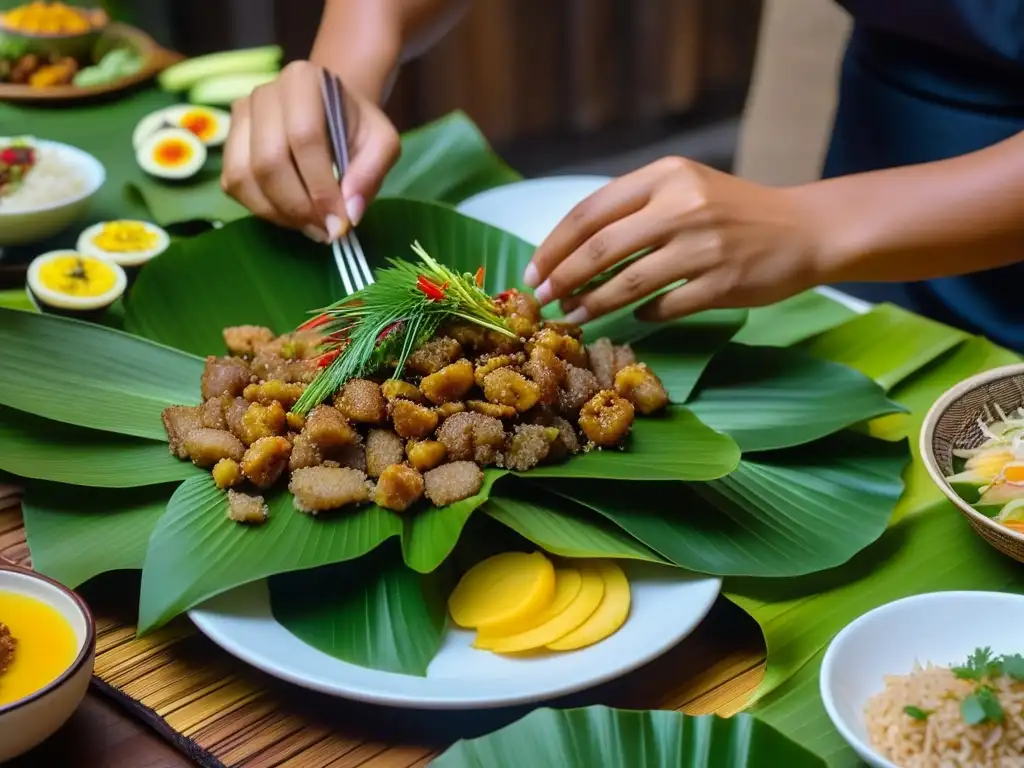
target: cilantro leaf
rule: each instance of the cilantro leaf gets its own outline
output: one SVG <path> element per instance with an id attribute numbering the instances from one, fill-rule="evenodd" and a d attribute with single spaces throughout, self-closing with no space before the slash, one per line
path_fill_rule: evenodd
<path id="1" fill-rule="evenodd" d="M 958 679 L 973 680 L 979 682 L 990 672 L 990 668 L 993 662 L 993 655 L 990 647 L 977 648 L 968 658 L 964 665 L 952 667 L 952 671 Z"/>
<path id="2" fill-rule="evenodd" d="M 978 688 L 975 693 L 988 720 L 997 723 L 1002 723 L 1005 718 L 1003 709 L 993 689 L 987 686 L 983 686 Z"/>
<path id="3" fill-rule="evenodd" d="M 1024 681 L 1024 657 L 1020 654 L 1014 654 L 1009 656 L 1003 656 L 1001 660 L 1001 672 L 1005 675 L 1019 681 Z"/>
<path id="4" fill-rule="evenodd" d="M 968 725 L 977 725 L 983 722 L 987 717 L 986 713 L 976 693 L 972 693 L 967 696 L 961 701 L 960 710 L 963 721 Z"/>
<path id="5" fill-rule="evenodd" d="M 930 713 L 930 712 L 909 704 L 902 709 L 906 715 L 914 719 L 923 721 L 927 719 Z"/>

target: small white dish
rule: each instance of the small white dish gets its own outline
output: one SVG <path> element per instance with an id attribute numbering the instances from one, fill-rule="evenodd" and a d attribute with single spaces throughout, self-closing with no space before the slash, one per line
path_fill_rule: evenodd
<path id="1" fill-rule="evenodd" d="M 869 698 L 883 690 L 885 676 L 911 673 L 916 664 L 959 665 L 977 648 L 990 647 L 995 655 L 1024 653 L 1024 595 L 976 591 L 948 591 L 922 594 L 888 603 L 861 616 L 842 630 L 828 647 L 820 671 L 820 693 L 827 713 L 837 730 L 863 760 L 875 768 L 899 768 L 870 748 L 864 716 L 864 708 Z"/>
<path id="2" fill-rule="evenodd" d="M 26 210 L 5 211 L 0 203 L 0 247 L 31 244 L 44 240 L 66 229 L 85 214 L 91 199 L 106 181 L 106 171 L 101 162 L 90 154 L 76 147 L 62 143 L 32 138 L 29 143 L 40 148 L 47 148 L 59 155 L 62 162 L 74 167 L 84 179 L 83 189 L 77 195 Z M 11 137 L 0 137 L 0 144 L 12 140 Z"/>
<path id="3" fill-rule="evenodd" d="M 77 652 L 70 666 L 52 682 L 30 695 L 0 707 L 0 763 L 15 758 L 36 746 L 53 734 L 70 718 L 85 696 L 93 672 L 95 652 L 95 624 L 88 607 L 78 595 L 54 581 L 33 572 L 13 567 L 0 567 L 0 591 L 21 594 L 44 603 L 57 610 L 70 625 L 77 641 Z"/>
<path id="4" fill-rule="evenodd" d="M 504 656 L 472 648 L 474 633 L 448 626 L 440 649 L 429 666 L 426 677 L 404 675 L 365 668 L 341 661 L 308 645 L 281 625 L 272 615 L 267 581 L 253 582 L 227 592 L 188 612 L 191 619 L 204 634 L 234 656 L 277 678 L 330 695 L 382 705 L 418 709 L 461 709 L 511 706 L 543 701 L 583 690 L 621 676 L 663 654 L 691 633 L 707 615 L 720 591 L 721 579 L 635 562 L 622 563 L 630 580 L 632 603 L 629 619 L 614 635 L 592 646 L 574 651 L 519 658 Z"/>

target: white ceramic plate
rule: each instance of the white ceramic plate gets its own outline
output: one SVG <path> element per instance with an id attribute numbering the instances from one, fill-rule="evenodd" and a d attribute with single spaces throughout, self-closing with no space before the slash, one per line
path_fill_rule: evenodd
<path id="1" fill-rule="evenodd" d="M 884 689 L 884 676 L 910 673 L 916 663 L 941 665 L 960 664 L 978 647 L 990 647 L 996 655 L 1024 653 L 1024 596 L 993 592 L 952 591 L 928 593 L 891 602 L 866 613 L 844 628 L 833 640 L 824 656 L 820 676 L 820 690 L 826 711 L 838 731 L 864 761 L 875 768 L 898 768 L 869 747 L 863 712 L 867 700 Z"/>
<path id="2" fill-rule="evenodd" d="M 373 670 L 342 662 L 309 646 L 281 626 L 272 615 L 266 581 L 249 584 L 214 599 L 188 614 L 200 630 L 231 654 L 275 677 L 327 694 L 384 705 L 424 709 L 458 709 L 508 706 L 541 701 L 588 688 L 626 673 L 659 656 L 691 633 L 712 607 L 721 587 L 720 579 L 683 575 L 677 570 L 637 563 L 626 566 L 632 589 L 633 604 L 629 620 L 616 634 L 596 645 L 572 652 L 518 660 L 471 648 L 472 633 L 449 627 L 441 649 L 423 678 Z"/>
<path id="3" fill-rule="evenodd" d="M 612 178 L 603 176 L 581 175 L 540 178 L 518 182 L 485 191 L 462 202 L 457 209 L 464 214 L 512 233 L 532 244 L 538 245 L 567 213 L 579 202 L 609 182 Z M 816 290 L 823 295 L 859 313 L 869 311 L 871 304 L 829 287 L 821 287 Z"/>

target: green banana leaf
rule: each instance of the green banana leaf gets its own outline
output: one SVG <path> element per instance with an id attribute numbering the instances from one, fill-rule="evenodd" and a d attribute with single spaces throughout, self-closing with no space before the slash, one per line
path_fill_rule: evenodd
<path id="1" fill-rule="evenodd" d="M 855 317 L 858 313 L 812 289 L 772 305 L 751 309 L 746 324 L 733 341 L 754 346 L 775 346 L 786 347 L 817 335 Z"/>
<path id="2" fill-rule="evenodd" d="M 841 434 L 791 450 L 747 456 L 733 473 L 710 483 L 674 484 L 669 491 L 658 485 L 622 484 L 596 480 L 552 482 L 544 487 L 599 513 L 667 560 L 689 570 L 716 575 L 743 575 L 763 577 L 791 577 L 820 571 L 842 564 L 881 535 L 903 487 L 899 476 L 908 458 L 905 445 L 874 440 L 850 432 Z"/>
<path id="3" fill-rule="evenodd" d="M 0 370 L 0 404 L 73 425 L 167 442 L 160 416 L 163 409 L 172 404 L 193 404 L 199 401 L 198 383 L 204 367 L 200 359 L 120 332 L 79 321 L 0 308 L 0 347 L 4 354 L 4 363 Z"/>
<path id="4" fill-rule="evenodd" d="M 574 558 L 605 558 L 628 559 L 667 564 L 666 560 L 615 525 L 563 498 L 535 489 L 527 491 L 517 489 L 514 495 L 493 495 L 482 511 L 529 541 L 558 556 Z"/>
<path id="5" fill-rule="evenodd" d="M 430 506 L 405 517 L 403 521 L 402 552 L 405 564 L 410 568 L 421 573 L 431 573 L 445 560 L 455 547 L 465 525 L 474 511 L 487 501 L 492 492 L 493 484 L 506 475 L 508 471 L 489 468 L 484 471 L 485 477 L 484 484 L 478 494 L 445 507 Z"/>
<path id="6" fill-rule="evenodd" d="M 592 706 L 587 708 L 563 710 L 545 708 L 536 710 L 514 723 L 486 736 L 457 742 L 429 765 L 433 768 L 491 768 L 495 766 L 529 766 L 533 768 L 709 768 L 824 768 L 824 761 L 758 719 L 743 714 L 727 719 L 709 715 L 694 717 L 671 711 L 631 711 Z"/>
<path id="7" fill-rule="evenodd" d="M 223 192 L 221 185 L 222 156 L 219 150 L 212 150 L 200 171 L 186 181 L 166 181 L 144 174 L 133 174 L 125 188 L 125 195 L 145 208 L 152 220 L 164 227 L 198 221 L 207 222 L 230 222 L 250 216 L 250 211 Z M 127 147 L 124 152 L 133 154 Z"/>
<path id="8" fill-rule="evenodd" d="M 38 311 L 35 306 L 29 298 L 26 290 L 22 289 L 13 289 L 0 291 L 0 308 L 30 312 L 34 312 Z"/>
<path id="9" fill-rule="evenodd" d="M 753 713 L 827 759 L 829 766 L 857 766 L 859 762 L 828 722 L 817 691 L 817 673 L 825 647 L 839 630 L 865 612 L 896 599 L 925 592 L 949 590 L 988 590 L 1024 593 L 1024 572 L 1016 563 L 994 550 L 970 529 L 969 525 L 949 502 L 940 502 L 896 524 L 877 542 L 846 565 L 827 574 L 790 581 L 726 580 L 726 594 L 761 623 L 768 647 L 768 665 Z"/>
<path id="10" fill-rule="evenodd" d="M 731 438 L 706 426 L 686 408 L 671 406 L 659 415 L 637 418 L 623 449 L 593 450 L 581 453 L 564 462 L 539 466 L 519 475 L 531 478 L 596 478 L 629 481 L 660 480 L 709 480 L 719 478 L 733 470 L 738 464 L 740 451 Z"/>
<path id="11" fill-rule="evenodd" d="M 142 569 L 150 535 L 164 511 L 174 487 L 158 486 L 127 490 L 89 490 L 51 483 L 30 483 L 22 500 L 22 510 L 28 546 L 33 555 L 33 569 L 74 589 L 102 572 Z"/>
<path id="12" fill-rule="evenodd" d="M 86 429 L 42 418 L 9 408 L 0 408 L 0 469 L 22 477 L 88 487 L 125 488 L 163 484 L 197 476 L 201 472 L 189 462 L 181 461 L 170 454 L 166 443 Z"/>
<path id="13" fill-rule="evenodd" d="M 402 134 L 402 156 L 386 177 L 379 194 L 383 197 L 401 197 L 442 202 L 454 205 L 477 193 L 519 180 L 521 176 L 495 154 L 478 128 L 463 111 L 455 111 L 420 128 Z"/>
<path id="14" fill-rule="evenodd" d="M 356 562 L 273 577 L 269 580 L 272 614 L 286 629 L 306 643 L 331 656 L 356 665 L 399 674 L 424 676 L 443 639 L 447 615 L 447 597 L 452 585 L 446 568 L 423 577 L 406 567 L 397 548 L 385 546 Z"/>
<path id="15" fill-rule="evenodd" d="M 227 494 L 216 487 L 209 473 L 204 473 L 179 485 L 150 538 L 143 571 L 138 624 L 140 633 L 146 633 L 205 600 L 230 589 L 268 576 L 356 559 L 402 531 L 401 518 L 374 505 L 320 520 L 294 509 L 291 495 L 280 490 L 269 494 L 266 499 L 270 514 L 268 521 L 254 530 L 227 519 Z"/>
<path id="16" fill-rule="evenodd" d="M 883 390 L 870 379 L 849 367 L 814 358 L 797 350 L 729 344 L 711 362 L 689 407 L 707 425 L 731 436 L 744 452 L 769 450 L 792 447 L 821 438 L 859 422 L 899 410 L 899 406 L 887 399 Z"/>
<path id="17" fill-rule="evenodd" d="M 887 390 L 969 337 L 963 332 L 909 312 L 895 305 L 879 304 L 867 314 L 858 316 L 802 344 L 802 348 L 815 356 L 855 368 L 874 380 Z"/>

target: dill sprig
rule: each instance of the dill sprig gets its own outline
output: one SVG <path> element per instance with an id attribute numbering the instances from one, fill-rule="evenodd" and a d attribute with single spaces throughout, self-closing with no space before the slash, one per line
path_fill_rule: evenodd
<path id="1" fill-rule="evenodd" d="M 434 335 L 443 322 L 458 318 L 504 335 L 514 336 L 496 310 L 495 302 L 482 288 L 482 268 L 475 276 L 468 273 L 459 274 L 440 264 L 416 242 L 411 247 L 418 258 L 416 262 L 388 259 L 390 266 L 377 272 L 375 283 L 323 309 L 300 329 L 316 329 L 327 338 L 319 361 L 324 367 L 293 407 L 293 411 L 303 415 L 333 394 L 349 379 L 367 375 L 382 367 L 393 366 L 395 378 L 400 376 L 411 353 Z"/>

